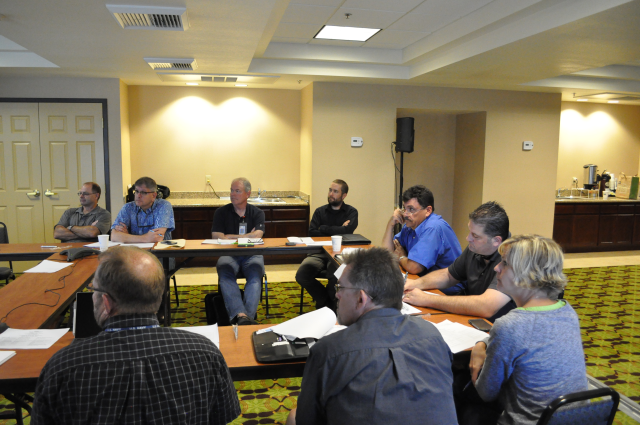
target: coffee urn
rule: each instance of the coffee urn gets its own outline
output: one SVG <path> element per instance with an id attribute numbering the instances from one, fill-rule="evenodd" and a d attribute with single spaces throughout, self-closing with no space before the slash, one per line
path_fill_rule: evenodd
<path id="1" fill-rule="evenodd" d="M 598 181 L 597 174 L 597 165 L 592 164 L 584 165 L 584 174 L 583 179 L 584 185 L 584 189 L 596 189 Z"/>

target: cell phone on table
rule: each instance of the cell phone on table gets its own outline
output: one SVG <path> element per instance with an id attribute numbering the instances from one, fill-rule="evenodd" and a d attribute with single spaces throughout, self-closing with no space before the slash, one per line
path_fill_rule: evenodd
<path id="1" fill-rule="evenodd" d="M 469 324 L 480 331 L 489 332 L 492 327 L 492 325 L 482 319 L 470 319 L 468 322 Z"/>

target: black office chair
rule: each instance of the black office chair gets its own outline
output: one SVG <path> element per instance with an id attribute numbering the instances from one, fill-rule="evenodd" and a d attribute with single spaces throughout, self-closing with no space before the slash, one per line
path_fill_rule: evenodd
<path id="1" fill-rule="evenodd" d="M 5 280 L 5 283 L 8 284 L 10 279 L 16 279 L 12 269 L 12 263 L 13 262 L 9 261 L 9 268 L 5 267 L 0 267 L 0 280 Z M 3 222 L 0 222 L 0 244 L 9 244 L 8 232 L 6 226 Z"/>
<path id="2" fill-rule="evenodd" d="M 303 302 L 305 289 L 301 287 L 301 291 L 299 309 L 300 316 L 303 312 Z M 323 269 L 316 277 L 316 279 L 327 279 L 327 269 Z"/>
<path id="3" fill-rule="evenodd" d="M 10 394 L 4 393 L 3 396 L 8 400 L 14 404 L 14 411 L 7 411 L 0 414 L 0 419 L 14 419 L 17 425 L 23 425 L 23 414 L 22 409 L 26 410 L 30 417 L 31 414 L 31 405 L 34 400 L 30 395 L 26 394 Z"/>
<path id="4" fill-rule="evenodd" d="M 537 424 L 538 425 L 611 425 L 614 419 L 619 403 L 619 394 L 614 390 L 608 387 L 573 393 L 561 396 L 552 401 L 544 410 Z M 605 397 L 605 399 L 584 403 L 577 403 L 577 402 L 590 400 Z"/>

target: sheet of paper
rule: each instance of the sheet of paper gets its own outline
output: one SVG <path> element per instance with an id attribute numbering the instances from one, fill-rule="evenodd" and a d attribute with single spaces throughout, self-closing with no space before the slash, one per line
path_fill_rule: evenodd
<path id="1" fill-rule="evenodd" d="M 404 315 L 416 314 L 421 313 L 421 310 L 418 309 L 404 302 L 403 301 L 402 306 L 401 313 Z"/>
<path id="2" fill-rule="evenodd" d="M 300 242 L 305 244 L 308 246 L 330 246 L 332 245 L 331 241 L 317 241 L 319 242 L 314 241 L 311 237 L 304 237 L 299 239 L 302 241 Z"/>
<path id="3" fill-rule="evenodd" d="M 183 330 L 205 336 L 205 337 L 209 339 L 220 349 L 219 333 L 218 326 L 219 325 L 216 324 L 212 325 L 204 326 L 182 327 L 177 327 L 173 329 L 178 329 Z"/>
<path id="4" fill-rule="evenodd" d="M 335 313 L 327 307 L 322 308 L 302 315 L 270 328 L 276 333 L 284 336 L 291 340 L 297 338 L 305 338 L 307 337 L 319 339 L 327 333 L 335 324 L 337 319 Z"/>
<path id="5" fill-rule="evenodd" d="M 292 242 L 298 244 L 300 244 L 304 243 L 301 238 L 297 237 L 287 237 L 288 242 Z"/>
<path id="6" fill-rule="evenodd" d="M 238 238 L 238 244 L 250 244 L 259 245 L 264 244 L 263 240 L 259 238 Z"/>
<path id="7" fill-rule="evenodd" d="M 326 332 L 323 336 L 324 337 L 325 337 L 336 332 L 343 330 L 347 328 L 347 326 L 341 325 L 336 324 Z"/>
<path id="8" fill-rule="evenodd" d="M 90 244 L 84 245 L 85 247 L 94 248 L 100 248 L 100 246 L 99 242 L 95 242 Z M 108 247 L 117 246 L 122 244 L 119 242 L 108 241 Z"/>
<path id="9" fill-rule="evenodd" d="M 457 353 L 473 347 L 477 342 L 487 338 L 489 334 L 458 323 L 454 323 L 448 320 L 442 322 L 434 325 L 438 330 L 449 347 L 452 353 Z"/>
<path id="10" fill-rule="evenodd" d="M 25 271 L 25 273 L 54 273 L 59 271 L 67 267 L 72 265 L 74 263 L 68 262 L 56 262 L 47 260 L 41 261 L 41 263 L 34 267 Z"/>
<path id="11" fill-rule="evenodd" d="M 341 264 L 339 268 L 334 272 L 334 275 L 337 280 L 339 280 L 342 274 L 346 268 L 346 264 Z"/>
<path id="12" fill-rule="evenodd" d="M 156 243 L 123 243 L 120 245 L 125 246 L 134 246 L 140 248 L 153 248 L 155 244 Z"/>
<path id="13" fill-rule="evenodd" d="M 14 351 L 0 351 L 0 365 L 2 365 L 4 363 L 16 354 L 16 352 Z"/>
<path id="14" fill-rule="evenodd" d="M 40 329 L 24 330 L 9 328 L 0 335 L 0 349 L 48 349 L 68 332 L 69 328 L 57 329 Z"/>

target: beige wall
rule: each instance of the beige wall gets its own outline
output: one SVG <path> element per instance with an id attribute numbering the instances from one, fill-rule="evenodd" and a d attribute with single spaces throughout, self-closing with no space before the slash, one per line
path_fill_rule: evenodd
<path id="1" fill-rule="evenodd" d="M 312 190 L 312 142 L 313 120 L 313 86 L 311 83 L 301 91 L 301 124 L 300 147 L 300 190 L 309 195 Z"/>
<path id="2" fill-rule="evenodd" d="M 314 196 L 325 192 L 327 183 L 339 176 L 350 184 L 349 202 L 360 211 L 360 225 L 357 232 L 365 235 L 378 244 L 394 206 L 394 167 L 390 153 L 390 144 L 395 138 L 395 121 L 397 109 L 426 109 L 455 114 L 486 111 L 485 156 L 476 160 L 484 162 L 482 185 L 482 201 L 497 200 L 503 203 L 510 217 L 512 231 L 518 233 L 537 233 L 551 237 L 553 224 L 555 175 L 544 170 L 556 170 L 560 117 L 560 94 L 421 87 L 328 83 L 313 83 L 313 175 L 312 210 L 325 202 L 324 196 Z M 348 141 L 351 136 L 364 137 L 363 148 L 351 148 Z M 525 139 L 534 141 L 536 147 L 530 152 L 522 152 L 522 143 Z M 425 181 L 433 180 L 429 170 L 425 170 Z"/>
<path id="3" fill-rule="evenodd" d="M 404 109 L 398 109 L 396 117 L 414 117 L 414 152 L 404 154 L 404 191 L 412 186 L 420 184 L 430 189 L 434 195 L 435 212 L 443 217 L 448 223 L 452 223 L 453 199 L 454 167 L 456 131 L 456 117 L 452 114 L 435 113 L 424 111 L 415 111 Z M 400 160 L 400 153 L 396 153 L 396 162 L 399 168 Z"/>
<path id="4" fill-rule="evenodd" d="M 114 215 L 121 209 L 124 199 L 120 189 L 123 185 L 122 178 L 122 173 L 120 97 L 119 79 L 81 78 L 61 78 L 53 77 L 31 78 L 21 78 L 9 77 L 0 79 L 0 92 L 2 97 L 11 98 L 42 98 L 107 99 L 109 158 L 109 168 L 111 196 L 111 210 Z"/>
<path id="5" fill-rule="evenodd" d="M 454 169 L 455 178 L 453 192 L 453 222 L 452 226 L 462 247 L 468 245 L 465 239 L 468 232 L 467 222 L 469 213 L 482 204 L 482 193 L 484 169 L 484 161 L 478 158 L 484 158 L 486 127 L 486 112 L 462 114 L 456 116 L 455 164 Z"/>
<path id="6" fill-rule="evenodd" d="M 142 176 L 151 176 L 160 184 L 169 186 L 172 191 L 204 191 L 206 174 L 211 175 L 214 188 L 227 191 L 233 177 L 244 176 L 250 180 L 255 190 L 300 190 L 300 92 L 289 90 L 181 87 L 129 86 L 129 106 L 131 149 L 131 176 L 134 180 Z"/>
<path id="7" fill-rule="evenodd" d="M 598 175 L 606 170 L 613 173 L 618 178 L 621 171 L 628 175 L 634 175 L 638 173 L 640 154 L 640 106 L 601 104 L 592 104 L 580 102 L 562 102 L 562 106 L 556 187 L 570 187 L 573 176 L 578 178 L 580 188 L 584 184 L 583 173 L 583 165 L 588 164 L 598 164 Z"/>
<path id="8" fill-rule="evenodd" d="M 120 80 L 120 106 L 121 128 L 121 140 L 122 162 L 122 177 L 123 185 L 122 190 L 125 194 L 127 190 L 127 186 L 131 181 L 131 162 L 130 143 L 129 120 L 129 109 L 128 86 Z"/>

